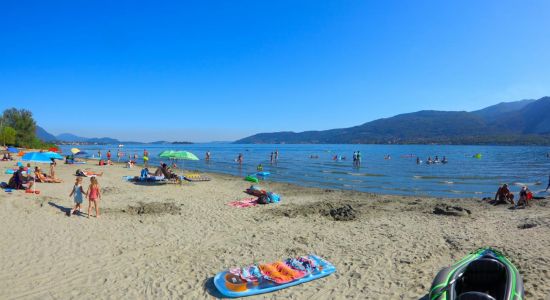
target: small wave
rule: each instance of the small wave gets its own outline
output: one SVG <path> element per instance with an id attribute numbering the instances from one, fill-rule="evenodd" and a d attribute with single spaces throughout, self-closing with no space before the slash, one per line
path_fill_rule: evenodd
<path id="1" fill-rule="evenodd" d="M 439 183 L 448 184 L 454 184 L 454 182 L 452 181 L 442 181 Z"/>

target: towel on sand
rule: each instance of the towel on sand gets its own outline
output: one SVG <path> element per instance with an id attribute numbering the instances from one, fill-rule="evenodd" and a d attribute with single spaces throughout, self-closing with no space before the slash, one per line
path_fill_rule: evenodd
<path id="1" fill-rule="evenodd" d="M 254 206 L 258 205 L 258 199 L 256 198 L 243 198 L 245 199 L 235 201 L 228 203 L 227 204 L 227 205 L 235 207 L 239 207 L 241 208 Z"/>

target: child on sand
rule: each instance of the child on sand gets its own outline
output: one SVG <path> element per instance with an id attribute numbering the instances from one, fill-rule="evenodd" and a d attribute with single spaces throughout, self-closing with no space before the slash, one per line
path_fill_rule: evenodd
<path id="1" fill-rule="evenodd" d="M 83 201 L 83 194 L 87 195 L 84 191 L 82 187 L 82 177 L 77 177 L 75 184 L 71 193 L 70 193 L 69 197 L 74 196 L 74 200 L 75 204 L 74 208 L 69 212 L 68 216 L 70 216 L 76 212 L 77 210 L 80 214 L 81 209 L 81 205 Z"/>
<path id="2" fill-rule="evenodd" d="M 90 179 L 91 183 L 86 194 L 88 198 L 89 202 L 87 213 L 88 213 L 88 217 L 89 219 L 90 215 L 92 204 L 93 204 L 96 214 L 96 218 L 99 218 L 99 202 L 101 198 L 100 186 L 99 185 L 96 177 L 91 177 Z"/>

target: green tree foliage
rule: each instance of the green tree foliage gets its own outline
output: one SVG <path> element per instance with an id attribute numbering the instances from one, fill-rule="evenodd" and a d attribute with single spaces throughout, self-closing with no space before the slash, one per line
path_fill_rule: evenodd
<path id="1" fill-rule="evenodd" d="M 4 126 L 8 126 L 15 129 L 16 133 L 15 144 L 19 146 L 30 147 L 36 144 L 36 124 L 32 116 L 32 112 L 28 110 L 22 109 L 11 108 L 4 111 L 2 117 L 2 123 Z"/>
<path id="2" fill-rule="evenodd" d="M 16 130 L 13 128 L 9 126 L 5 126 L 0 129 L 0 142 L 4 145 L 15 145 L 16 139 Z"/>

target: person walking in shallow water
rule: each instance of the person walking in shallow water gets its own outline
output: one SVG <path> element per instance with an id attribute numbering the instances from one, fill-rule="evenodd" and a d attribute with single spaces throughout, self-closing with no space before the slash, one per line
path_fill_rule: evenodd
<path id="1" fill-rule="evenodd" d="M 242 165 L 243 161 L 243 157 L 242 153 L 239 153 L 239 154 L 236 160 L 239 165 Z"/>
<path id="2" fill-rule="evenodd" d="M 547 192 L 550 187 L 550 176 L 549 174 L 548 183 L 548 184 L 546 188 L 546 190 Z"/>

